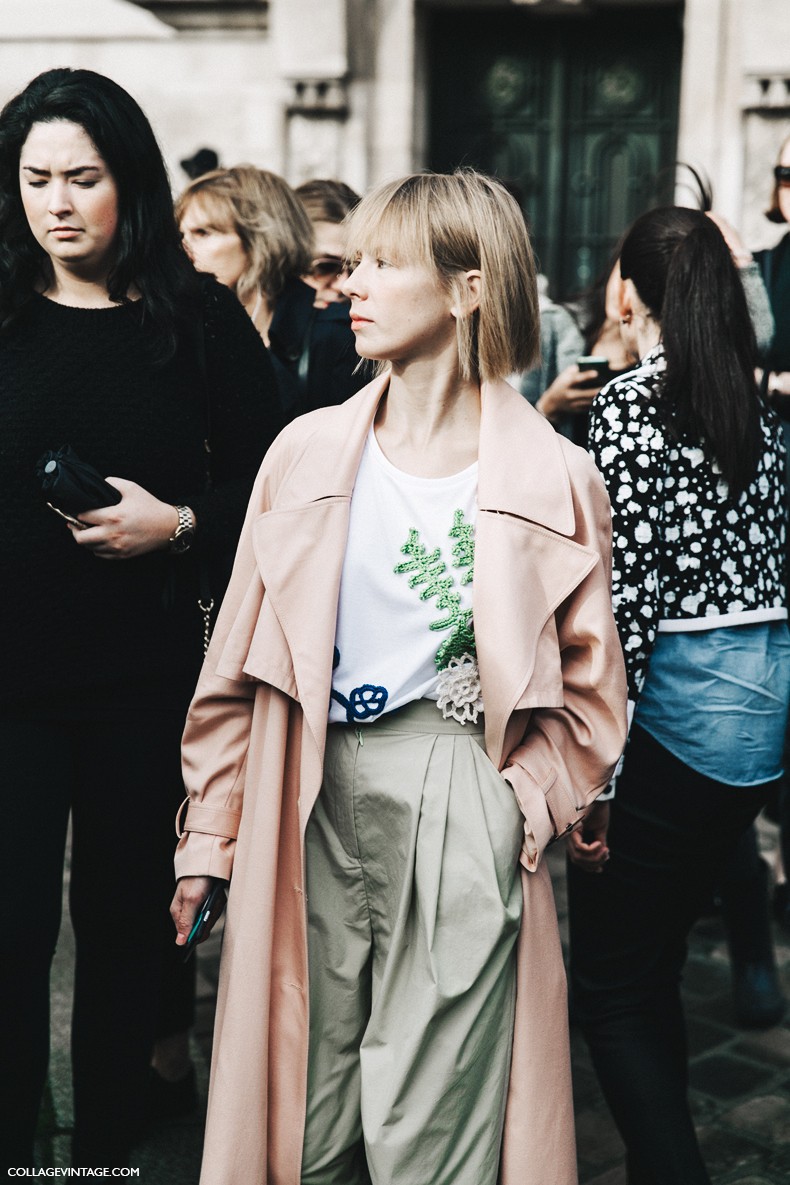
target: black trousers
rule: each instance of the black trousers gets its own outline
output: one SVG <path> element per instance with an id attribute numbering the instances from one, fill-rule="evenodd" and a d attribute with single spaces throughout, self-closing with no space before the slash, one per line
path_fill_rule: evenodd
<path id="1" fill-rule="evenodd" d="M 74 1163 L 86 1166 L 123 1165 L 141 1119 L 148 1064 L 165 997 L 173 1013 L 182 999 L 184 1029 L 192 1023 L 193 969 L 177 952 L 168 907 L 173 891 L 174 816 L 184 792 L 179 763 L 183 715 L 159 711 L 127 713 L 112 720 L 62 720 L 0 719 L 0 767 L 2 771 L 0 857 L 3 878 L 0 989 L 0 1167 L 33 1165 L 33 1141 L 49 1056 L 49 975 L 61 918 L 64 854 L 69 814 L 72 818 L 70 908 L 76 947 L 72 1045 L 75 1122 Z"/>
<path id="2" fill-rule="evenodd" d="M 625 766 L 612 807 L 609 840 L 611 858 L 602 875 L 589 875 L 569 865 L 569 908 L 571 947 L 571 987 L 574 1016 L 583 1029 L 605 1098 L 626 1144 L 629 1185 L 709 1185 L 687 1101 L 687 1042 L 679 988 L 689 930 L 704 908 L 742 834 L 765 803 L 773 785 L 737 789 L 691 771 L 637 725 L 632 730 Z"/>

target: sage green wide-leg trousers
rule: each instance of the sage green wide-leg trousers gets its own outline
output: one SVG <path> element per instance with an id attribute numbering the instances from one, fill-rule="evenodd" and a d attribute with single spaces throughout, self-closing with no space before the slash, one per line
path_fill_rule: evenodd
<path id="1" fill-rule="evenodd" d="M 482 723 L 464 726 L 442 717 L 434 702 L 420 701 L 364 727 L 329 726 L 324 782 L 306 834 L 310 1008 L 308 1098 L 301 1185 L 496 1185 L 511 1053 L 515 997 L 515 948 L 523 903 L 518 861 L 524 824 L 512 790 L 485 755 Z"/>

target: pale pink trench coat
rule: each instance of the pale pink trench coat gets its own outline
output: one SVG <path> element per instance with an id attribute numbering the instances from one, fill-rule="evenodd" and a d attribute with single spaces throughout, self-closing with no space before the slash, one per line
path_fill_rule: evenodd
<path id="1" fill-rule="evenodd" d="M 204 874 L 232 879 L 220 975 L 202 1185 L 299 1185 L 307 1079 L 308 987 L 303 855 L 305 827 L 321 785 L 339 587 L 353 486 L 366 435 L 387 382 L 385 375 L 344 404 L 316 411 L 290 424 L 269 451 L 254 487 L 231 582 L 190 711 L 184 739 L 184 771 L 189 803 L 176 858 L 177 876 Z M 525 819 L 522 861 L 524 908 L 518 951 L 517 1008 L 503 1147 L 502 1185 L 574 1185 L 577 1179 L 570 1079 L 565 979 L 550 877 L 541 856 L 548 842 L 575 827 L 607 781 L 624 745 L 626 691 L 621 651 L 610 607 L 610 507 L 602 482 L 588 455 L 565 440 L 505 382 L 483 385 L 473 606 L 489 756 L 512 784 Z"/>

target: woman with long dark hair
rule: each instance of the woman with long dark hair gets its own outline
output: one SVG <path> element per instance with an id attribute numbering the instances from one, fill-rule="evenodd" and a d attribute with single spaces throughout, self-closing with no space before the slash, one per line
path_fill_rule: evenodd
<path id="1" fill-rule="evenodd" d="M 790 685 L 790 658 L 784 573 L 785 511 L 784 449 L 774 416 L 761 405 L 754 381 L 755 343 L 741 281 L 721 231 L 705 213 L 682 208 L 661 208 L 645 214 L 633 225 L 622 246 L 620 307 L 624 336 L 642 360 L 634 370 L 605 388 L 592 407 L 590 446 L 606 481 L 613 507 L 613 598 L 635 714 L 614 801 L 594 806 L 584 836 L 571 838 L 570 900 L 573 1001 L 608 1102 L 628 1148 L 628 1185 L 707 1185 L 709 1178 L 700 1154 L 686 1097 L 687 1059 L 679 986 L 687 933 L 709 898 L 740 836 L 766 802 L 782 772 L 782 746 Z"/>
<path id="2" fill-rule="evenodd" d="M 0 1165 L 32 1166 L 34 1131 L 47 1067 L 49 970 L 59 926 L 67 823 L 72 822 L 70 904 L 77 947 L 72 1038 L 75 1112 L 74 1165 L 123 1165 L 144 1111 L 149 1062 L 158 1027 L 185 1030 L 190 1024 L 191 984 L 168 950 L 169 837 L 181 787 L 178 742 L 202 651 L 204 619 L 199 604 L 223 557 L 236 538 L 256 468 L 278 425 L 273 375 L 264 348 L 235 298 L 213 280 L 199 279 L 180 245 L 164 163 L 149 123 L 135 101 L 112 80 L 86 70 L 55 69 L 38 76 L 0 112 L 0 480 L 4 678 L 0 708 L 0 755 L 3 783 L 0 859 L 6 886 L 1 987 Z M 68 444 L 107 479 L 121 499 L 64 521 L 48 508 L 35 472 L 40 455 Z M 163 992 L 176 1015 L 160 1016 Z"/>

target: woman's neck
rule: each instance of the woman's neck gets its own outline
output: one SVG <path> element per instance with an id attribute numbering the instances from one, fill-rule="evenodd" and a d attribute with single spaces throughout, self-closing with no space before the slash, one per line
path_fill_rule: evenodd
<path id="1" fill-rule="evenodd" d="M 267 348 L 269 344 L 268 332 L 273 316 L 273 311 L 262 292 L 254 292 L 242 303 Z"/>
<path id="2" fill-rule="evenodd" d="M 56 303 L 71 307 L 90 309 L 116 307 L 117 303 L 110 298 L 107 285 L 107 276 L 85 276 L 54 267 L 50 283 L 41 288 L 41 292 L 46 298 Z M 128 294 L 131 299 L 135 299 L 140 294 L 133 292 Z"/>
<path id="3" fill-rule="evenodd" d="M 632 281 L 628 279 L 625 283 L 629 299 L 625 316 L 624 344 L 636 349 L 639 359 L 644 358 L 661 340 L 661 325 L 641 298 Z"/>
<path id="4" fill-rule="evenodd" d="M 643 319 L 638 319 L 636 327 L 636 338 L 640 360 L 645 357 L 661 340 L 661 325 L 648 313 Z"/>
<path id="5" fill-rule="evenodd" d="M 635 360 L 629 353 L 622 340 L 619 321 L 611 321 L 608 317 L 590 351 L 591 354 L 605 356 L 612 370 L 624 370 L 633 365 Z"/>
<path id="6" fill-rule="evenodd" d="M 442 477 L 461 471 L 477 460 L 480 422 L 480 389 L 477 381 L 461 379 L 456 366 L 441 369 L 414 363 L 410 366 L 393 366 L 388 390 L 380 405 L 375 422 L 376 438 L 385 455 L 396 467 L 415 476 Z"/>

